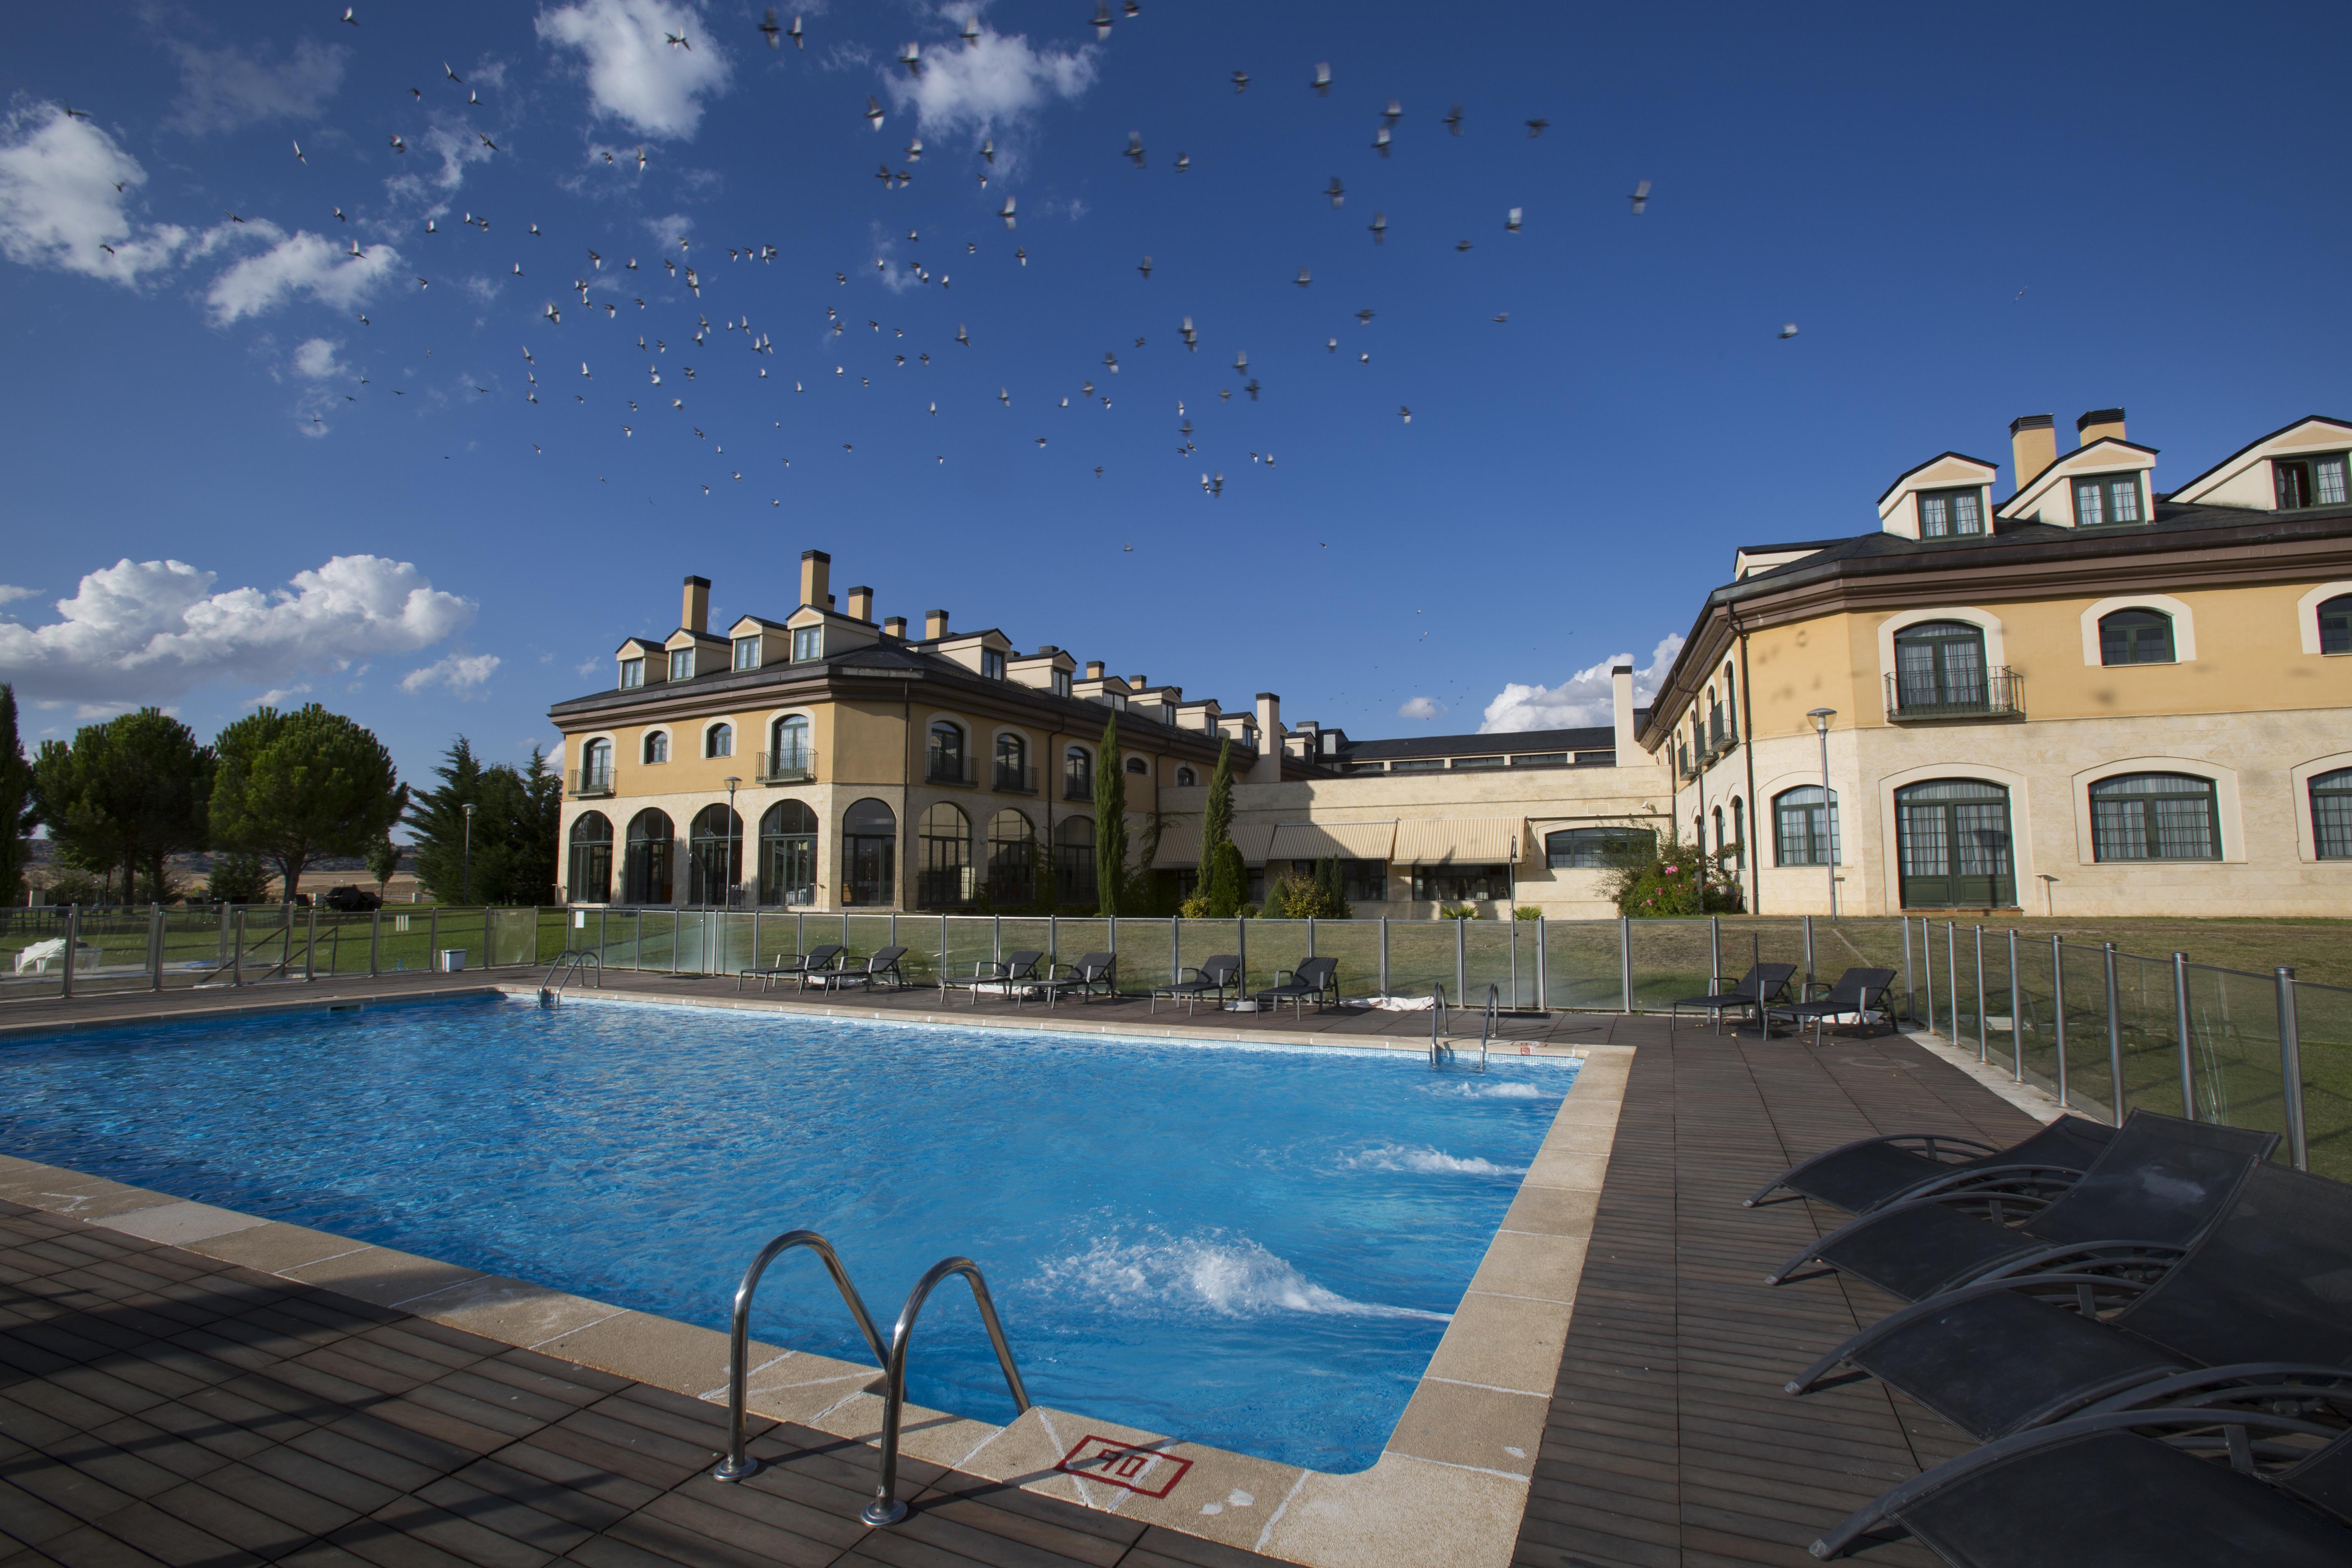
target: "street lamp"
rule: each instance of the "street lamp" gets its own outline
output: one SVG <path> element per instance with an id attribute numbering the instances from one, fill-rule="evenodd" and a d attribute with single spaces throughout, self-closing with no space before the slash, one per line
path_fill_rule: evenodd
<path id="1" fill-rule="evenodd" d="M 1837 861 L 1832 795 L 1831 790 L 1826 737 L 1829 721 L 1835 713 L 1835 710 L 1824 707 L 1810 710 L 1807 716 L 1813 721 L 1820 741 L 1823 802 L 1823 829 L 1828 869 L 1830 916 L 1833 921 L 1837 917 Z"/>
<path id="2" fill-rule="evenodd" d="M 730 775 L 724 779 L 728 793 L 729 815 L 728 858 L 722 877 L 722 886 L 726 889 L 725 907 L 731 909 L 733 889 L 739 872 L 737 837 L 739 824 L 734 806 L 735 795 L 740 781 L 739 777 Z"/>
<path id="3" fill-rule="evenodd" d="M 464 823 L 464 848 L 461 865 L 461 905 L 469 901 L 470 863 L 470 841 L 471 825 L 477 807 L 475 803 L 468 802 L 463 805 Z"/>

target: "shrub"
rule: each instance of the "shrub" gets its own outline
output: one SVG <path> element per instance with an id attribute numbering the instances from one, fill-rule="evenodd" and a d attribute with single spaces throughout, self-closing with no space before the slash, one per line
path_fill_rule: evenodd
<path id="1" fill-rule="evenodd" d="M 208 880 L 208 890 L 212 900 L 224 903 L 260 903 L 268 901 L 270 877 L 265 863 L 257 854 L 232 851 L 215 855 Z"/>
<path id="2" fill-rule="evenodd" d="M 54 874 L 45 889 L 47 902 L 56 906 L 75 905 L 84 907 L 99 906 L 107 902 L 107 889 L 98 877 L 81 869 L 68 869 Z"/>
<path id="3" fill-rule="evenodd" d="M 1685 918 L 1721 912 L 1739 912 L 1744 907 L 1739 883 L 1727 864 L 1727 855 L 1708 856 L 1702 848 L 1670 838 L 1662 843 L 1650 834 L 1629 836 L 1612 854 L 1610 871 L 1602 887 L 1622 915 L 1634 918 Z"/>
<path id="4" fill-rule="evenodd" d="M 1484 918 L 1475 904 L 1465 903 L 1460 905 L 1440 905 L 1439 919 L 1466 920 L 1475 921 Z"/>
<path id="5" fill-rule="evenodd" d="M 1542 919 L 1542 910 L 1538 908 L 1528 906 L 1521 906 L 1515 910 L 1513 917 L 1515 921 L 1531 921 Z"/>

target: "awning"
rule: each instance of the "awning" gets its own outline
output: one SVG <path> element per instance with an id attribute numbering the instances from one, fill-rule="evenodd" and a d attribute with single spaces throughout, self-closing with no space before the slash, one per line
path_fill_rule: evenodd
<path id="1" fill-rule="evenodd" d="M 1515 860 L 1524 826 L 1523 819 L 1500 817 L 1404 820 L 1398 825 L 1392 858 L 1401 864 L 1430 864 L 1500 865 Z"/>
<path id="2" fill-rule="evenodd" d="M 1328 858 L 1386 861 L 1391 858 L 1396 833 L 1395 821 L 1351 823 L 1285 823 L 1276 825 L 1268 852 L 1270 859 L 1317 860 Z"/>
<path id="3" fill-rule="evenodd" d="M 1156 869 L 1185 869 L 1198 867 L 1202 845 L 1202 822 L 1198 816 L 1168 817 L 1151 867 Z M 1268 845 L 1275 830 L 1266 825 L 1236 825 L 1230 835 L 1246 864 L 1263 864 L 1267 858 Z"/>

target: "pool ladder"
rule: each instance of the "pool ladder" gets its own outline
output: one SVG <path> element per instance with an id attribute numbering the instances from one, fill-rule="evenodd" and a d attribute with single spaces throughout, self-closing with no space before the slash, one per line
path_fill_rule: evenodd
<path id="1" fill-rule="evenodd" d="M 1453 1011 L 1442 984 L 1433 986 L 1430 1058 L 1433 1070 L 1440 1067 L 1443 1057 L 1453 1055 Z M 1489 1047 L 1496 1028 L 1499 1006 L 1499 987 L 1491 984 L 1487 986 L 1488 995 L 1484 1008 L 1479 1046 L 1479 1063 L 1476 1070 L 1482 1073 L 1486 1070 Z"/>
<path id="2" fill-rule="evenodd" d="M 861 1509 L 860 1517 L 868 1525 L 887 1526 L 904 1520 L 908 1506 L 895 1496 L 908 1348 L 915 1321 L 933 1288 L 953 1274 L 966 1277 L 1017 1410 L 1024 1413 L 1031 1405 L 981 1270 L 971 1260 L 960 1257 L 945 1258 L 925 1273 L 907 1299 L 886 1346 L 868 1311 L 831 1244 L 816 1231 L 793 1230 L 775 1237 L 756 1256 L 739 1286 L 733 1300 L 729 1389 L 730 1448 L 712 1473 L 715 1479 L 730 1482 L 745 1479 L 759 1469 L 760 1461 L 745 1453 L 750 1308 L 765 1268 L 786 1251 L 803 1247 L 817 1253 L 884 1373 L 884 1410 L 879 1475 L 875 1498 Z"/>
<path id="3" fill-rule="evenodd" d="M 562 987 L 579 977 L 583 969 L 593 973 L 594 986 L 601 989 L 601 958 L 595 951 L 584 949 L 566 949 L 551 964 L 539 989 L 539 998 L 542 1006 L 560 1006 Z"/>

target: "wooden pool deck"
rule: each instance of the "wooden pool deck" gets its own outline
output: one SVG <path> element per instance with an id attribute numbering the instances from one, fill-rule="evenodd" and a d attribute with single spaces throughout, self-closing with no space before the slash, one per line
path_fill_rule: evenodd
<path id="1" fill-rule="evenodd" d="M 746 1484 L 710 1481 L 725 1412 L 717 1406 L 58 1213 L 0 1204 L 0 1568 L 37 1564 L 455 1564 L 519 1568 L 561 1560 L 607 1568 L 765 1563 L 1236 1568 L 1273 1559 L 908 1459 L 910 1520 L 878 1532 L 856 1520 L 872 1480 L 872 1450 L 803 1426 L 761 1422 L 756 1449 L 777 1461 Z M 1636 1049 L 1513 1562 L 1542 1568 L 1805 1563 L 1807 1542 L 1885 1488 L 1967 1445 L 1959 1432 L 1874 1384 L 1853 1384 L 1797 1401 L 1780 1391 L 1790 1371 L 1894 1303 L 1829 1276 L 1768 1289 L 1762 1273 L 1838 1219 L 1802 1202 L 1742 1210 L 1746 1193 L 1801 1153 L 1874 1131 L 1940 1130 L 2007 1142 L 2032 1129 L 2028 1115 L 1908 1038 L 1772 1040 L 1648 1017 L 1565 1014 L 1516 1024 L 1518 1040 L 1556 1047 L 1603 1042 Z M 8 1008 L 0 1028 L 478 991 L 480 976 L 144 996 Z M 1427 1036 L 1427 1015 L 1200 1016 L 1184 1032 Z M 607 991 L 721 1002 L 733 983 L 650 978 Z M 1083 1008 L 1090 1023 L 1177 1026 L 1183 1016 L 1120 1002 Z M 873 998 L 876 1011 L 936 1013 L 936 993 Z M 1913 1564 L 1933 1560 L 1908 1545 L 1868 1552 L 1864 1561 Z"/>

